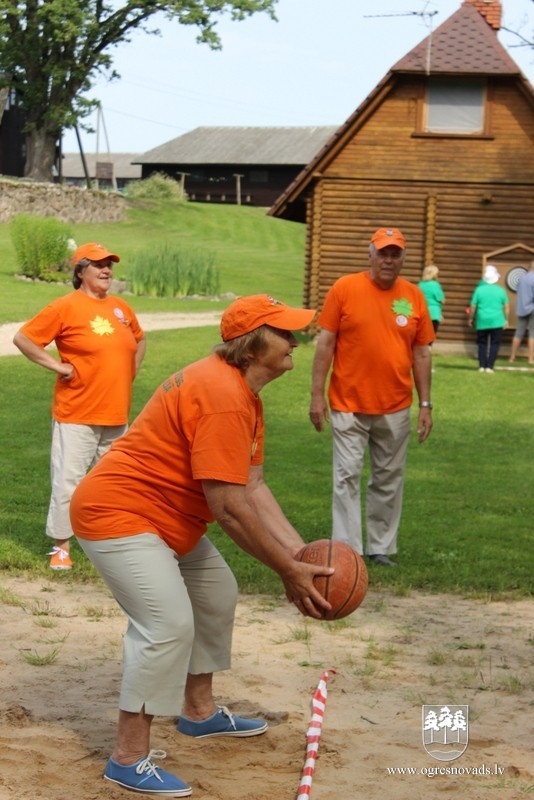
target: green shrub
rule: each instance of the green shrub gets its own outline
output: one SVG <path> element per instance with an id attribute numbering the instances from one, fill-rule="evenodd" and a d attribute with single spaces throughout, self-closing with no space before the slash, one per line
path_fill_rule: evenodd
<path id="1" fill-rule="evenodd" d="M 23 214 L 14 217 L 10 223 L 10 233 L 16 256 L 16 262 L 20 273 L 29 278 L 49 281 L 64 280 L 69 280 L 71 271 L 69 241 L 72 237 L 68 225 L 54 217 L 42 217 Z"/>
<path id="2" fill-rule="evenodd" d="M 177 181 L 165 174 L 157 172 L 145 179 L 129 183 L 125 190 L 125 195 L 130 199 L 170 200 L 175 199 L 179 200 L 184 199 L 181 185 Z"/>
<path id="3" fill-rule="evenodd" d="M 219 272 L 214 265 L 214 255 L 191 251 L 172 249 L 164 243 L 155 249 L 139 252 L 131 259 L 127 280 L 134 295 L 168 298 L 183 297 L 194 295 L 218 295 L 220 284 Z"/>

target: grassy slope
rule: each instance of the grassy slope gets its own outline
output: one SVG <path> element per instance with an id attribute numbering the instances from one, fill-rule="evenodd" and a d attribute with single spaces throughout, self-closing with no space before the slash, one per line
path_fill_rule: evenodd
<path id="1" fill-rule="evenodd" d="M 245 294 L 263 292 L 275 294 L 287 302 L 297 304 L 301 303 L 304 262 L 304 226 L 273 219 L 266 215 L 265 209 L 230 206 L 173 203 L 159 204 L 138 202 L 130 205 L 126 221 L 104 225 L 72 225 L 72 234 L 77 243 L 100 241 L 120 255 L 122 260 L 115 269 L 115 276 L 119 278 L 127 276 L 129 256 L 164 242 L 180 248 L 201 249 L 215 255 L 215 263 L 221 274 L 221 293 Z M 15 279 L 16 263 L 8 225 L 0 225 L 0 288 L 2 299 L 0 307 L 0 323 L 26 319 L 55 297 L 70 290 L 70 286 L 64 287 L 32 284 Z M 211 300 L 164 300 L 145 298 L 131 298 L 132 305 L 138 312 L 203 310 L 226 306 L 228 300 L 215 303 Z"/>

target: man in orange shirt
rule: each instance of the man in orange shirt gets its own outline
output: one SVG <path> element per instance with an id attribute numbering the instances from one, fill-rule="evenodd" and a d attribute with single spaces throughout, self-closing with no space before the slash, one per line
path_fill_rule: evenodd
<path id="1" fill-rule="evenodd" d="M 426 441 L 432 427 L 430 391 L 431 377 L 431 355 L 429 347 L 435 336 L 424 296 L 417 287 L 399 276 L 405 257 L 405 236 L 396 228 L 381 228 L 373 235 L 370 245 L 370 271 L 344 276 L 335 282 L 328 292 L 317 323 L 321 329 L 313 365 L 310 419 L 317 431 L 322 431 L 325 421 L 331 420 L 333 439 L 333 538 L 346 542 L 363 555 L 360 485 L 365 449 L 369 447 L 371 475 L 367 488 L 366 517 L 366 553 L 373 563 L 383 566 L 397 566 L 390 556 L 397 552 L 397 539 L 402 507 L 403 480 L 410 430 L 410 410 L 414 382 L 419 400 L 418 437 L 420 442 Z M 328 392 L 329 410 L 325 397 L 326 378 L 333 363 Z"/>
<path id="2" fill-rule="evenodd" d="M 72 281 L 75 291 L 53 301 L 20 328 L 13 342 L 29 360 L 56 374 L 52 411 L 51 481 L 52 489 L 45 533 L 54 540 L 50 563 L 52 570 L 71 569 L 70 540 L 73 534 L 69 518 L 69 506 L 72 492 L 89 468 L 110 446 L 113 440 L 126 431 L 131 402 L 133 381 L 145 354 L 146 342 L 144 334 L 132 309 L 122 298 L 108 295 L 113 275 L 113 264 L 120 261 L 119 256 L 98 243 L 87 243 L 77 248 L 72 257 L 74 268 Z M 45 348 L 52 342 L 56 345 L 59 358 Z"/>
<path id="3" fill-rule="evenodd" d="M 332 575 L 332 570 L 301 563 L 294 558 L 305 542 L 284 515 L 263 478 L 264 422 L 259 393 L 263 386 L 293 368 L 292 354 L 297 342 L 291 331 L 309 326 L 316 312 L 291 308 L 265 294 L 236 299 L 224 312 L 221 322 L 222 342 L 211 355 L 178 371 L 159 387 L 130 428 L 80 483 L 71 502 L 71 521 L 79 542 L 128 616 L 116 743 L 103 775 L 108 780 L 137 791 L 179 797 L 191 795 L 190 785 L 153 764 L 149 733 L 154 715 L 179 716 L 178 732 L 197 738 L 225 736 L 246 737 L 262 734 L 267 728 L 265 720 L 241 718 L 214 703 L 212 691 L 213 672 L 229 668 L 237 589 L 235 579 L 219 552 L 204 534 L 213 519 L 241 548 L 280 574 L 288 598 L 305 615 L 319 618 L 323 609 L 331 608 L 313 584 L 314 575 Z"/>

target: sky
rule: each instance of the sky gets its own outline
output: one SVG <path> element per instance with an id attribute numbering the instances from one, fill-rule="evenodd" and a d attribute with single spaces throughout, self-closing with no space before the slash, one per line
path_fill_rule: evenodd
<path id="1" fill-rule="evenodd" d="M 79 132 L 85 153 L 144 153 L 200 126 L 289 126 L 342 125 L 389 70 L 391 66 L 459 9 L 462 0 L 278 0 L 276 7 L 277 23 L 263 12 L 241 22 L 232 22 L 226 14 L 216 26 L 224 46 L 220 52 L 196 42 L 196 29 L 155 16 L 150 25 L 161 29 L 161 37 L 134 30 L 130 42 L 121 44 L 110 53 L 120 78 L 111 82 L 100 78 L 88 96 L 98 100 L 102 110 L 86 120 L 94 128 L 92 133 Z M 528 40 L 534 38 L 534 0 L 502 0 L 502 26 L 521 33 Z M 501 30 L 498 37 L 529 80 L 534 84 L 534 49 L 520 45 L 518 37 Z M 63 152 L 74 152 L 79 149 L 74 131 L 64 133 Z"/>

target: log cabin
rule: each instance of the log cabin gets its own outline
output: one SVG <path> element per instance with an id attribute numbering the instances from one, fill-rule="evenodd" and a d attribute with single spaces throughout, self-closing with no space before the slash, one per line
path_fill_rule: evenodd
<path id="1" fill-rule="evenodd" d="M 407 253 L 403 276 L 417 283 L 425 265 L 436 264 L 446 296 L 444 324 L 440 328 L 435 352 L 471 352 L 475 334 L 467 325 L 465 309 L 487 263 L 496 264 L 511 304 L 510 329 L 505 332 L 503 353 L 511 339 L 515 322 L 515 288 L 518 276 L 534 259 L 534 89 L 498 39 L 502 8 L 499 0 L 464 0 L 458 10 L 394 65 L 366 99 L 325 144 L 269 209 L 269 215 L 306 224 L 304 305 L 320 309 L 328 288 L 342 274 L 368 269 L 368 242 L 373 232 L 381 226 L 399 227 L 407 237 Z"/>

